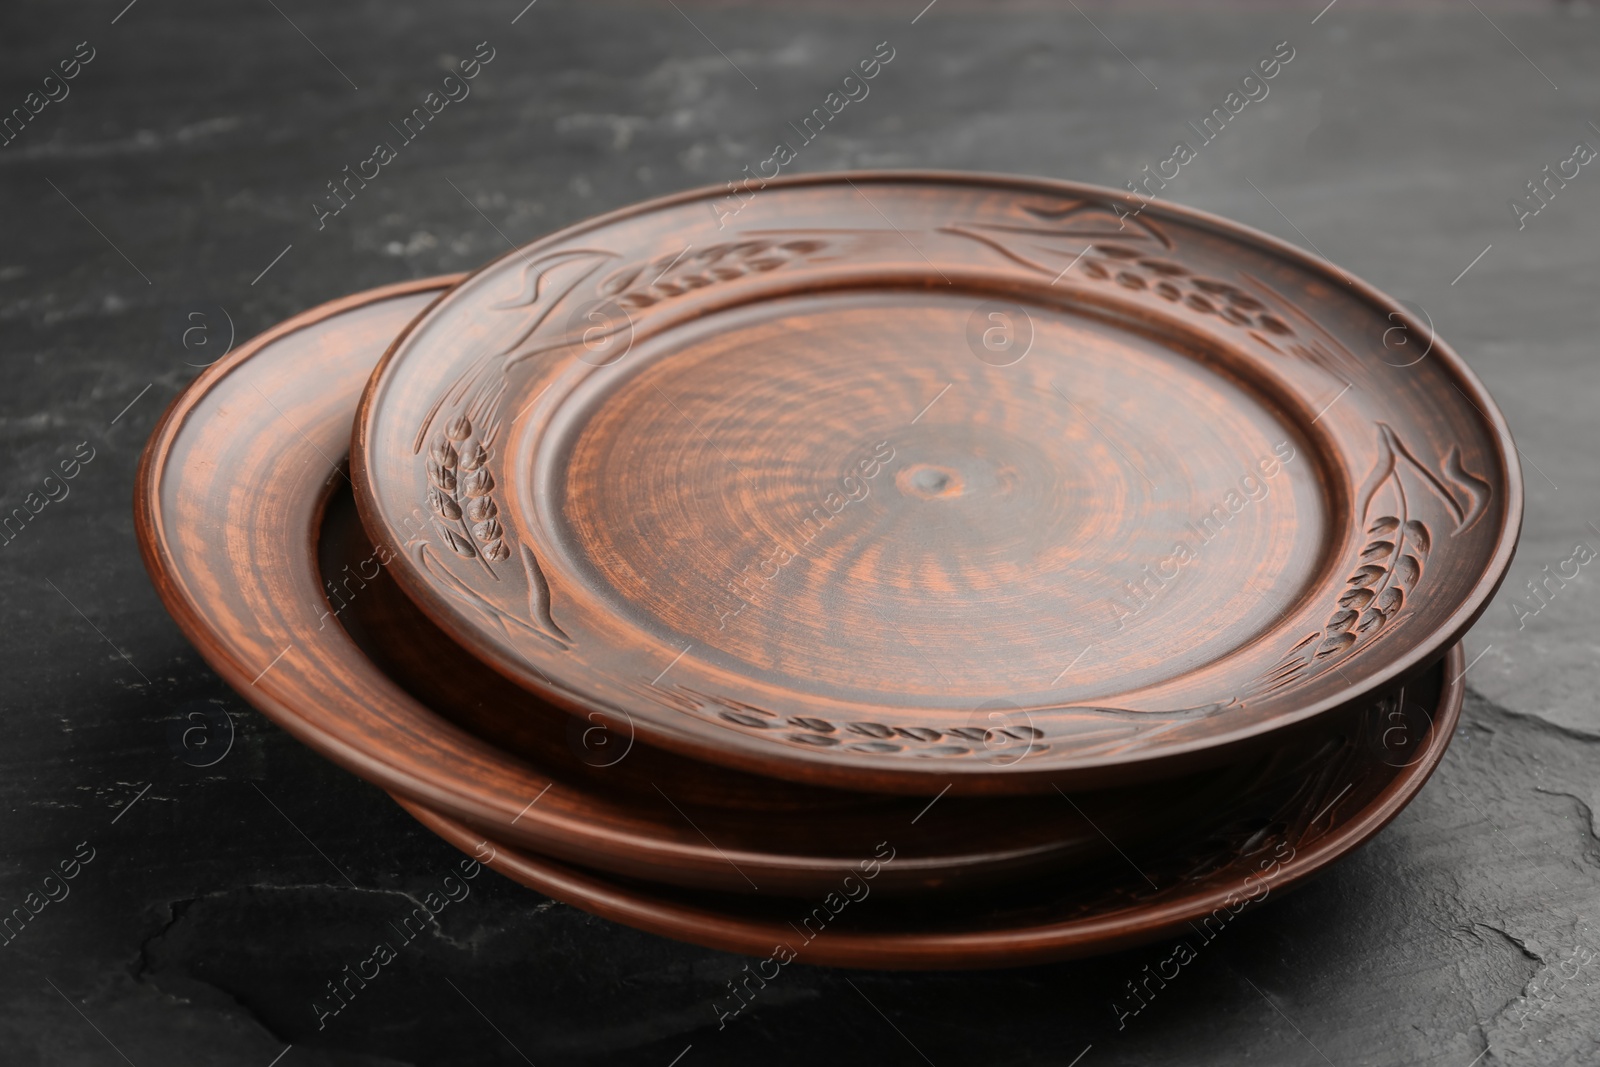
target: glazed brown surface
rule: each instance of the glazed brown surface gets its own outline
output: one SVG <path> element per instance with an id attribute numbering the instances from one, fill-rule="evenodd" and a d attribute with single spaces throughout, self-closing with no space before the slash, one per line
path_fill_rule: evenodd
<path id="1" fill-rule="evenodd" d="M 142 549 L 162 599 L 209 662 L 250 701 L 298 737 L 359 775 L 517 844 L 596 868 L 673 883 L 739 892 L 802 893 L 817 891 L 894 829 L 901 859 L 878 886 L 892 894 L 981 884 L 1063 865 L 1082 870 L 1109 855 L 1101 834 L 1061 801 L 941 799 L 938 819 L 919 819 L 926 799 L 854 794 L 769 780 L 698 763 L 632 741 L 625 720 L 577 721 L 539 702 L 459 650 L 400 594 L 388 576 L 394 550 L 373 548 L 357 522 L 341 462 L 360 388 L 387 341 L 449 281 L 437 278 L 354 296 L 297 316 L 203 373 L 172 405 L 145 452 L 137 504 Z M 1082 811 L 1100 827 L 1134 840 L 1189 809 L 1214 807 L 1239 787 L 1231 770 L 1165 786 L 1081 797 Z"/>
<path id="2" fill-rule="evenodd" d="M 504 845 L 407 799 L 399 802 L 422 823 L 470 855 L 526 886 L 604 917 L 675 939 L 769 959 L 783 945 L 802 963 L 877 969 L 965 969 L 1019 966 L 1109 952 L 1180 932 L 1206 942 L 1241 910 L 1279 896 L 1373 837 L 1417 794 L 1442 757 L 1460 717 L 1465 657 L 1458 645 L 1404 693 L 1386 689 L 1355 715 L 1335 715 L 1335 733 L 1281 750 L 1258 769 L 1254 782 L 1235 802 L 1207 815 L 1205 825 L 1134 848 L 1098 880 L 1069 882 L 1047 876 L 958 898 L 873 904 L 865 870 L 888 871 L 898 859 L 858 870 L 854 882 L 834 885 L 835 896 L 805 901 L 758 900 L 681 894 L 662 887 L 611 879 Z"/>
<path id="3" fill-rule="evenodd" d="M 403 546 L 394 574 L 427 614 L 492 667 L 577 714 L 626 717 L 642 739 L 694 757 L 795 780 L 922 795 L 1043 791 L 1145 780 L 1233 757 L 1437 660 L 1480 612 L 1508 567 L 1521 517 L 1522 486 L 1499 411 L 1458 357 L 1420 325 L 1393 301 L 1284 243 L 1194 211 L 1157 203 L 1129 221 L 1108 189 L 978 175 L 811 176 L 772 184 L 720 229 L 703 190 L 623 210 L 545 238 L 480 270 L 407 330 L 370 383 L 356 427 L 352 476 L 367 527 Z"/>

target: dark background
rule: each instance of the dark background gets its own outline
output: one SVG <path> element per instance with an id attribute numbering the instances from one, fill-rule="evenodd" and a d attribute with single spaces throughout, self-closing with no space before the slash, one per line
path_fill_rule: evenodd
<path id="1" fill-rule="evenodd" d="M 0 954 L 0 1064 L 643 1064 L 1054 1064 L 1407 1064 L 1594 1063 L 1600 1056 L 1596 800 L 1600 753 L 1600 604 L 1591 567 L 1532 617 L 1524 583 L 1600 538 L 1595 413 L 1600 394 L 1600 165 L 1587 166 L 1521 231 L 1507 201 L 1581 139 L 1600 147 L 1600 15 L 1584 4 L 1455 2 L 1401 9 L 1346 0 L 1289 5 L 993 5 L 915 0 L 802 6 L 441 2 L 95 0 L 77 4 L 11 3 L 0 17 L 0 110 L 10 110 L 85 39 L 96 57 L 0 154 L 0 513 L 15 506 L 84 441 L 95 458 L 0 554 L 5 629 L 0 663 L 0 911 L 10 911 L 84 841 L 96 857 Z M 137 456 L 163 405 L 224 348 L 303 308 L 373 285 L 465 268 L 564 224 L 649 196 L 739 177 L 881 40 L 897 51 L 870 93 L 803 150 L 794 170 L 923 166 L 1019 172 L 1120 185 L 1167 154 L 1255 61 L 1287 38 L 1297 57 L 1165 194 L 1308 246 L 1424 311 L 1489 384 L 1516 433 L 1527 481 L 1526 533 L 1505 590 L 1467 640 L 1471 694 L 1453 748 L 1421 797 L 1379 838 L 1304 890 L 1251 911 L 1120 1033 L 1109 1003 L 1164 946 L 1076 964 L 979 974 L 853 974 L 797 964 L 720 1033 L 710 1005 L 745 961 L 617 927 L 488 874 L 320 1032 L 310 1001 L 458 860 L 374 789 L 292 741 L 217 681 L 162 611 L 136 553 L 130 503 Z M 467 101 L 452 105 L 320 233 L 310 203 L 482 40 L 496 51 Z M 218 728 L 203 759 L 173 741 L 191 711 L 210 709 Z"/>

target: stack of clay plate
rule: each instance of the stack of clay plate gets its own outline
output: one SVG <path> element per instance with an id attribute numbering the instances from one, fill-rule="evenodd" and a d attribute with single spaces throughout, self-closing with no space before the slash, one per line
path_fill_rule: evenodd
<path id="1" fill-rule="evenodd" d="M 857 172 L 682 194 L 593 218 L 515 250 L 475 271 L 344 297 L 276 326 L 204 371 L 170 407 L 145 452 L 136 504 L 145 559 L 168 608 L 213 667 L 268 717 L 327 757 L 388 791 L 429 829 L 513 879 L 575 906 L 658 934 L 759 956 L 851 967 L 999 967 L 1104 951 L 1230 915 L 1284 891 L 1369 839 L 1414 796 L 1444 753 L 1462 704 L 1460 639 L 1504 577 L 1519 529 L 1523 491 L 1504 421 L 1483 386 L 1422 317 L 1300 248 L 1205 214 L 1093 187 L 1001 176 Z"/>

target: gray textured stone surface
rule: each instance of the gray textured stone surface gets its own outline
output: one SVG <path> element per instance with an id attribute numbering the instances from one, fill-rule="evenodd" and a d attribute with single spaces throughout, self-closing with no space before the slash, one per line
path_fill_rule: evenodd
<path id="1" fill-rule="evenodd" d="M 1600 172 L 1587 167 L 1521 232 L 1506 201 L 1581 138 L 1600 146 L 1600 21 L 1576 4 L 1382 11 L 1352 3 L 1235 11 L 1086 10 L 1126 59 L 1073 8 L 985 9 L 878 2 L 803 10 L 538 3 L 511 24 L 522 4 L 208 4 L 113 0 L 88 6 L 12 5 L 0 18 L 0 108 L 13 108 L 86 38 L 96 57 L 0 154 L 0 423 L 7 511 L 85 440 L 96 457 L 0 555 L 6 638 L 0 766 L 0 906 L 9 910 L 85 840 L 96 858 L 0 955 L 0 1063 L 226 1063 L 300 1065 L 522 1063 L 630 1064 L 707 1063 L 992 1063 L 1099 1064 L 1586 1064 L 1600 1060 L 1597 630 L 1600 608 L 1592 565 L 1529 618 L 1513 609 L 1526 583 L 1584 542 L 1600 550 L 1596 430 Z M 1071 965 L 978 975 L 854 975 L 796 965 L 763 1001 L 719 1033 L 710 1004 L 742 962 L 598 921 L 488 875 L 322 1031 L 309 1005 L 329 976 L 368 953 L 374 932 L 457 859 L 377 792 L 324 763 L 250 710 L 199 662 L 151 592 L 134 548 L 129 501 L 136 456 L 160 409 L 236 329 L 240 339 L 303 307 L 371 285 L 466 267 L 561 224 L 650 195 L 738 177 L 859 58 L 887 38 L 897 55 L 871 92 L 801 153 L 797 170 L 913 165 L 1025 172 L 1119 185 L 1167 153 L 1254 60 L 1287 38 L 1297 53 L 1279 79 L 1169 187 L 1173 197 L 1303 243 L 1425 311 L 1500 398 L 1526 462 L 1528 523 L 1508 587 L 1467 640 L 1474 692 L 1446 763 L 1416 803 L 1364 851 L 1302 891 L 1247 915 L 1120 1033 L 1108 1004 L 1159 948 Z M 309 207 L 320 191 L 482 40 L 497 50 L 468 100 L 452 105 L 321 232 Z M 226 758 L 202 770 L 175 758 L 168 731 L 196 706 L 227 708 L 238 730 Z M 205 313 L 212 348 L 180 343 L 194 311 Z"/>

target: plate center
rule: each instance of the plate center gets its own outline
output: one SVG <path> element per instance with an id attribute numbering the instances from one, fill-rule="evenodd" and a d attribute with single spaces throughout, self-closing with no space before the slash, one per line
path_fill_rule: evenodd
<path id="1" fill-rule="evenodd" d="M 903 468 L 896 478 L 897 484 L 902 491 L 925 499 L 960 496 L 964 487 L 964 482 L 956 468 L 924 463 Z"/>
<path id="2" fill-rule="evenodd" d="M 858 701 L 967 709 L 992 699 L 1084 700 L 1159 683 L 1226 654 L 1265 629 L 1314 577 L 1327 522 L 1313 460 L 1276 412 L 1223 371 L 1189 353 L 1088 314 L 1034 305 L 1013 313 L 1027 349 L 1000 365 L 971 322 L 994 303 L 977 294 L 880 291 L 800 294 L 714 314 L 638 343 L 625 362 L 595 374 L 563 423 L 565 462 L 553 491 L 563 552 L 636 621 L 748 677 Z"/>

